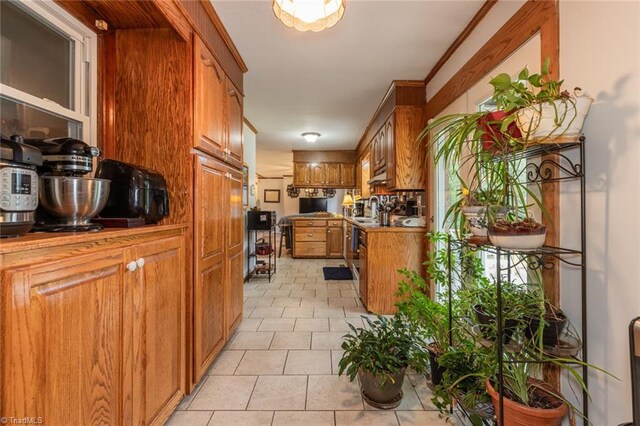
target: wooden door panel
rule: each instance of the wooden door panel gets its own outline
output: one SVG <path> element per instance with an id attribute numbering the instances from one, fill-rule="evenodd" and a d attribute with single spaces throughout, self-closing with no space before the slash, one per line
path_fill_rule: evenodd
<path id="1" fill-rule="evenodd" d="M 343 251 L 343 240 L 342 227 L 331 227 L 327 229 L 327 256 L 334 258 L 341 258 Z"/>
<path id="2" fill-rule="evenodd" d="M 198 273 L 195 284 L 195 323 L 194 328 L 196 381 L 204 374 L 213 360 L 224 344 L 224 296 L 225 271 L 224 260 L 221 255 L 215 262 Z"/>
<path id="3" fill-rule="evenodd" d="M 310 164 L 310 180 L 309 184 L 313 186 L 320 186 L 324 185 L 325 181 L 325 169 L 323 164 Z"/>
<path id="4" fill-rule="evenodd" d="M 229 201 L 228 216 L 228 237 L 227 250 L 234 250 L 238 248 L 242 248 L 244 240 L 244 213 L 242 201 L 243 189 L 243 176 L 241 172 L 230 169 L 228 181 L 228 193 L 227 197 Z"/>
<path id="5" fill-rule="evenodd" d="M 354 164 L 344 163 L 340 165 L 340 186 L 348 188 L 356 188 L 356 165 Z"/>
<path id="6" fill-rule="evenodd" d="M 360 265 L 359 270 L 359 291 L 360 297 L 362 301 L 365 306 L 367 305 L 368 289 L 368 276 L 367 253 L 367 248 L 361 245 L 359 248 Z"/>
<path id="7" fill-rule="evenodd" d="M 293 182 L 294 186 L 301 186 L 308 185 L 310 181 L 310 165 L 307 163 L 294 163 L 294 173 Z"/>
<path id="8" fill-rule="evenodd" d="M 325 163 L 324 168 L 324 179 L 325 179 L 323 183 L 327 186 L 339 186 L 341 183 L 341 163 Z"/>
<path id="9" fill-rule="evenodd" d="M 243 308 L 243 250 L 241 246 L 228 254 L 228 267 L 229 275 L 227 285 L 227 336 L 229 336 L 238 325 L 242 318 Z"/>
<path id="10" fill-rule="evenodd" d="M 47 424 L 121 424 L 123 393 L 121 378 L 123 354 L 130 348 L 123 344 L 122 331 L 123 306 L 122 289 L 124 265 L 121 251 L 111 251 L 98 255 L 84 256 L 14 271 L 4 271 L 2 290 L 4 294 L 2 392 L 0 398 L 0 412 L 6 417 L 42 417 Z"/>
<path id="11" fill-rule="evenodd" d="M 227 81 L 226 92 L 227 93 L 228 123 L 227 148 L 228 148 L 230 157 L 238 163 L 238 167 L 242 166 L 243 154 L 243 102 L 241 94 L 236 89 L 231 82 Z"/>
<path id="12" fill-rule="evenodd" d="M 144 264 L 132 273 L 127 274 L 132 288 L 133 327 L 133 390 L 134 424 L 151 424 L 154 419 L 168 416 L 184 393 L 185 354 L 185 306 L 184 243 L 182 238 L 172 238 L 142 245 L 126 251 L 126 259 L 140 262 L 143 258 Z"/>
<path id="13" fill-rule="evenodd" d="M 394 187 L 396 179 L 396 157 L 395 134 L 395 125 L 394 115 L 392 114 L 385 124 L 385 142 L 383 148 L 385 157 L 384 166 L 386 166 L 387 178 L 387 186 Z"/>
<path id="14" fill-rule="evenodd" d="M 198 160 L 196 165 L 194 210 L 195 230 L 195 256 L 203 262 L 224 252 L 225 244 L 225 237 L 224 233 L 227 219 L 227 200 L 224 194 L 227 183 L 225 176 L 227 168 L 220 163 L 198 155 Z"/>
<path id="15" fill-rule="evenodd" d="M 194 45 L 194 69 L 195 73 L 194 90 L 195 146 L 213 155 L 220 157 L 224 156 L 223 152 L 226 146 L 226 112 L 225 105 L 227 101 L 225 75 L 222 69 L 208 49 L 197 36 Z"/>

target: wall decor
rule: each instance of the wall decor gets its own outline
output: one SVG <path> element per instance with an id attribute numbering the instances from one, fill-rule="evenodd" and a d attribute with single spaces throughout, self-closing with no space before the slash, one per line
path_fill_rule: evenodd
<path id="1" fill-rule="evenodd" d="M 328 198 L 333 198 L 336 194 L 336 190 L 333 188 L 323 188 L 322 191 L 324 196 Z"/>
<path id="2" fill-rule="evenodd" d="M 265 203 L 280 203 L 280 190 L 270 189 L 265 189 L 264 191 L 264 195 L 263 200 Z"/>
<path id="3" fill-rule="evenodd" d="M 299 188 L 296 187 L 291 184 L 289 184 L 286 189 L 287 193 L 287 195 L 291 198 L 298 198 L 300 193 L 300 192 Z"/>

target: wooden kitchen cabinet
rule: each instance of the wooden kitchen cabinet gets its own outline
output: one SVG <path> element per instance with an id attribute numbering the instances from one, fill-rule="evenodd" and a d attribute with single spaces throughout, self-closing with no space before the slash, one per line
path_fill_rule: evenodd
<path id="1" fill-rule="evenodd" d="M 306 163 L 294 163 L 294 167 L 293 182 L 294 186 L 302 186 L 309 185 L 310 181 L 310 164 Z"/>
<path id="2" fill-rule="evenodd" d="M 340 188 L 355 188 L 356 184 L 356 178 L 355 174 L 356 166 L 354 163 L 307 163 L 295 162 L 294 167 L 293 182 L 294 186 L 303 187 Z"/>
<path id="3" fill-rule="evenodd" d="M 222 348 L 242 317 L 242 290 L 243 279 L 242 256 L 244 223 L 242 204 L 242 173 L 210 157 L 199 155 L 195 172 L 195 197 L 194 201 L 195 213 L 194 252 L 195 259 L 194 296 L 194 348 L 195 368 L 194 373 L 196 382 L 203 376 Z"/>
<path id="4" fill-rule="evenodd" d="M 358 148 L 358 154 L 362 159 L 368 149 L 370 151 L 372 178 L 386 173 L 386 178 L 381 178 L 381 183 L 386 186 L 387 190 L 395 191 L 410 190 L 422 190 L 426 182 L 426 152 L 425 141 L 416 141 L 417 137 L 425 125 L 423 111 L 426 102 L 425 93 L 425 85 L 423 81 L 394 81 L 386 94 L 370 124 L 360 140 Z"/>
<path id="5" fill-rule="evenodd" d="M 329 258 L 342 258 L 343 254 L 343 239 L 342 226 L 341 222 L 339 226 L 328 226 L 326 230 L 327 235 L 326 240 L 326 256 Z"/>
<path id="6" fill-rule="evenodd" d="M 224 158 L 228 137 L 226 133 L 227 127 L 226 109 L 227 97 L 227 84 L 224 72 L 222 68 L 215 59 L 213 55 L 199 37 L 194 36 L 194 138 L 194 146 L 219 158 Z"/>
<path id="7" fill-rule="evenodd" d="M 133 369 L 131 398 L 133 425 L 147 425 L 162 422 L 169 416 L 184 394 L 185 368 L 185 281 L 183 271 L 185 266 L 184 241 L 181 236 L 167 239 L 145 243 L 125 250 L 125 258 L 129 263 L 136 262 L 137 270 L 127 269 L 125 284 L 125 343 L 129 342 L 133 352 L 131 359 Z"/>
<path id="8" fill-rule="evenodd" d="M 227 141 L 227 152 L 229 159 L 235 162 L 236 167 L 241 168 L 243 160 L 243 100 L 242 96 L 231 82 L 227 80 L 226 85 L 227 107 L 228 116 L 227 119 L 228 124 Z"/>
<path id="9" fill-rule="evenodd" d="M 324 186 L 326 181 L 325 172 L 325 165 L 321 163 L 319 164 L 312 163 L 310 166 L 310 180 L 309 182 L 310 186 L 320 187 Z"/>
<path id="10" fill-rule="evenodd" d="M 194 146 L 238 168 L 242 168 L 243 150 L 242 130 L 243 126 L 243 99 L 241 94 L 227 77 L 224 71 L 211 52 L 198 36 L 194 36 Z"/>
<path id="11" fill-rule="evenodd" d="M 340 186 L 347 188 L 356 188 L 356 164 L 351 164 L 344 163 L 340 165 Z"/>
<path id="12" fill-rule="evenodd" d="M 126 230 L 106 230 L 93 235 L 26 236 L 20 242 L 4 244 L 0 249 L 0 261 L 3 265 L 0 299 L 3 328 L 0 347 L 1 373 L 0 412 L 7 417 L 42 417 L 46 424 L 163 424 L 185 393 L 185 284 L 183 227 L 154 227 Z M 41 243 L 44 238 L 55 239 L 53 246 Z"/>
<path id="13" fill-rule="evenodd" d="M 367 270 L 368 268 L 368 261 L 367 250 L 366 246 L 360 244 L 359 249 L 359 276 L 358 289 L 360 298 L 364 305 L 366 306 L 368 302 L 367 300 L 368 278 Z"/>
<path id="14" fill-rule="evenodd" d="M 342 165 L 339 163 L 324 163 L 324 179 L 323 183 L 329 187 L 333 187 L 342 186 L 342 180 L 341 175 Z"/>

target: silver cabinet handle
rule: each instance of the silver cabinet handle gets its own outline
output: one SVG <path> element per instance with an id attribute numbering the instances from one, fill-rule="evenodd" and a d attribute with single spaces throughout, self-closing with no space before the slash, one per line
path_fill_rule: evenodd
<path id="1" fill-rule="evenodd" d="M 126 267 L 130 272 L 134 272 L 137 268 L 138 266 L 136 262 L 137 261 L 132 261 L 128 263 Z"/>
<path id="2" fill-rule="evenodd" d="M 136 262 L 136 263 L 139 268 L 142 268 L 145 264 L 145 259 L 143 258 L 139 258 Z"/>

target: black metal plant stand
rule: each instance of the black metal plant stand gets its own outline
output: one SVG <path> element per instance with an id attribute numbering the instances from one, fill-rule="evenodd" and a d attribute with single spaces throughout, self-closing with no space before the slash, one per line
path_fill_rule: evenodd
<path id="1" fill-rule="evenodd" d="M 531 270 L 552 269 L 555 265 L 554 260 L 581 269 L 581 346 L 580 357 L 565 362 L 572 363 L 578 360 L 582 362 L 582 379 L 587 388 L 588 384 L 587 349 L 587 324 L 586 239 L 585 172 L 584 168 L 585 160 L 584 144 L 585 140 L 583 135 L 577 142 L 557 144 L 540 144 L 527 149 L 521 153 L 522 159 L 542 156 L 548 154 L 557 154 L 552 157 L 544 157 L 539 164 L 527 163 L 526 178 L 529 183 L 544 183 L 568 180 L 580 180 L 580 218 L 581 240 L 579 249 L 544 246 L 534 251 L 509 250 L 489 245 L 477 246 L 469 244 L 466 240 L 455 240 L 450 237 L 447 242 L 447 249 L 449 272 L 447 276 L 448 282 L 449 326 L 450 324 L 449 341 L 450 346 L 454 346 L 453 335 L 454 318 L 452 309 L 453 283 L 451 271 L 453 252 L 457 250 L 469 250 L 493 253 L 496 257 L 497 329 L 496 344 L 497 348 L 499 411 L 498 425 L 504 425 L 504 363 L 536 363 L 541 364 L 549 362 L 536 358 L 535 354 L 528 353 L 522 359 L 504 360 L 505 351 L 503 319 L 503 304 L 502 287 L 504 279 L 511 283 L 511 273 L 517 265 L 524 264 Z M 582 409 L 584 425 L 589 425 L 589 399 L 588 390 L 583 390 L 582 399 Z M 579 163 L 571 160 L 567 154 L 579 150 Z M 462 412 L 469 417 L 464 408 L 460 406 Z"/>
<path id="2" fill-rule="evenodd" d="M 251 248 L 251 238 L 253 234 L 254 250 L 249 252 L 247 281 L 254 277 L 267 278 L 269 283 L 277 270 L 276 251 L 275 247 L 276 241 L 276 226 L 274 223 L 268 230 L 260 229 L 248 229 L 247 232 L 248 247 Z M 267 254 L 259 254 L 257 249 L 258 245 L 266 246 Z M 256 258 L 256 265 L 251 269 L 251 258 Z M 258 241 L 264 241 L 263 243 Z"/>

